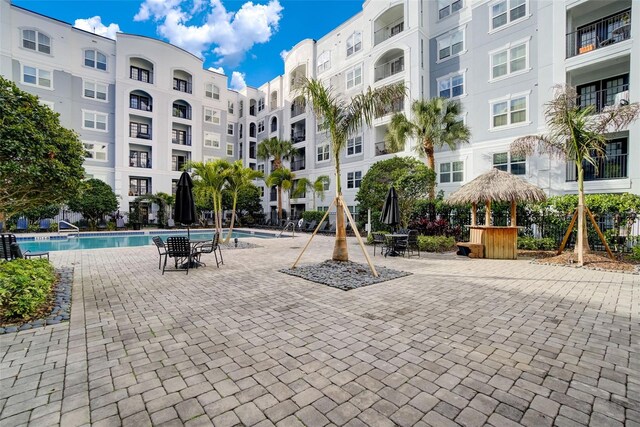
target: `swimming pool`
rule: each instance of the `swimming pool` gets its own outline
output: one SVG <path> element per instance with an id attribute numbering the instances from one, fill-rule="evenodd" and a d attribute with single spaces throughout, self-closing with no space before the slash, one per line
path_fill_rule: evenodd
<path id="1" fill-rule="evenodd" d="M 187 236 L 186 230 L 159 230 L 155 231 L 124 232 L 114 233 L 89 233 L 77 235 L 22 237 L 17 238 L 19 245 L 23 251 L 49 251 L 78 250 L 123 247 L 133 247 L 151 245 L 153 236 L 160 235 L 165 241 L 168 236 Z M 234 230 L 231 238 L 244 238 L 248 237 L 265 238 L 275 238 L 275 234 L 266 233 L 243 230 Z M 213 230 L 192 230 L 190 234 L 192 240 L 208 240 L 213 238 Z M 223 236 L 226 237 L 227 230 L 223 230 Z"/>

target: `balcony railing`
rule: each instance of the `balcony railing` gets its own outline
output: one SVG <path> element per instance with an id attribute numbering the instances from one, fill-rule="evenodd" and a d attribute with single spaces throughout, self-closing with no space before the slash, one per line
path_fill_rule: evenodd
<path id="1" fill-rule="evenodd" d="M 609 107 L 613 107 L 629 104 L 629 84 L 625 84 L 593 92 L 583 93 L 577 97 L 576 104 L 582 108 L 586 108 L 590 106 L 594 107 L 594 113 L 600 113 L 604 111 Z"/>
<path id="2" fill-rule="evenodd" d="M 130 79 L 135 80 L 146 83 L 153 83 L 153 72 L 148 70 L 137 67 L 130 67 Z"/>
<path id="3" fill-rule="evenodd" d="M 150 126 L 145 130 L 143 130 L 139 128 L 131 128 L 130 126 L 130 132 L 129 136 L 132 138 L 145 139 L 151 139 L 152 137 L 151 127 Z"/>
<path id="4" fill-rule="evenodd" d="M 176 79 L 174 77 L 173 82 L 173 89 L 179 91 L 191 94 L 192 92 L 192 85 L 191 83 L 184 80 Z"/>
<path id="5" fill-rule="evenodd" d="M 595 166 L 589 163 L 583 163 L 584 171 L 584 180 L 588 181 L 612 179 L 620 179 L 628 177 L 627 160 L 627 154 L 621 154 L 617 155 L 608 155 L 604 157 L 600 157 L 596 158 Z M 566 181 L 568 182 L 577 181 L 577 169 L 574 163 L 567 163 L 566 168 Z"/>
<path id="6" fill-rule="evenodd" d="M 631 10 L 629 9 L 616 15 L 596 21 L 581 27 L 575 31 L 567 34 L 567 58 L 582 54 L 614 44 L 631 38 Z"/>
<path id="7" fill-rule="evenodd" d="M 147 184 L 146 186 L 134 185 L 130 185 L 129 196 L 139 196 L 148 194 L 152 194 L 151 184 Z"/>
<path id="8" fill-rule="evenodd" d="M 256 116 L 256 107 L 255 105 L 251 105 L 249 108 L 249 115 L 254 116 Z"/>
<path id="9" fill-rule="evenodd" d="M 152 102 L 147 98 L 141 99 L 143 98 L 130 98 L 130 108 L 142 111 L 152 112 Z"/>
<path id="10" fill-rule="evenodd" d="M 374 32 L 374 46 L 400 33 L 404 30 L 404 19 L 403 17 L 390 24 Z"/>
<path id="11" fill-rule="evenodd" d="M 192 139 L 190 134 L 179 134 L 178 136 L 174 137 L 172 137 L 172 143 L 180 145 L 191 146 L 191 139 Z"/>
<path id="12" fill-rule="evenodd" d="M 298 159 L 300 160 L 295 160 L 291 162 L 291 171 L 305 170 L 305 159 Z"/>
<path id="13" fill-rule="evenodd" d="M 296 103 L 294 102 L 291 106 L 291 117 L 295 117 L 299 115 L 304 113 L 306 109 L 306 105 L 303 103 Z"/>
<path id="14" fill-rule="evenodd" d="M 291 134 L 291 141 L 294 143 L 305 141 L 306 137 L 306 132 L 303 131 L 299 132 L 292 131 Z"/>
<path id="15" fill-rule="evenodd" d="M 391 114 L 400 112 L 404 110 L 404 99 L 400 99 L 395 101 L 390 104 L 385 105 L 381 113 L 376 115 L 376 118 L 380 118 L 388 115 Z"/>
<path id="16" fill-rule="evenodd" d="M 395 153 L 399 151 L 397 150 L 391 150 L 391 149 L 384 141 L 382 142 L 377 142 L 375 145 L 375 155 L 378 156 Z"/>
<path id="17" fill-rule="evenodd" d="M 384 79 L 393 75 L 404 71 L 404 56 L 400 56 L 392 60 L 380 65 L 376 66 L 374 71 L 375 77 L 376 82 L 380 80 Z"/>
<path id="18" fill-rule="evenodd" d="M 152 166 L 151 159 L 142 159 L 134 157 L 130 157 L 129 164 L 130 167 L 143 168 L 152 168 Z"/>

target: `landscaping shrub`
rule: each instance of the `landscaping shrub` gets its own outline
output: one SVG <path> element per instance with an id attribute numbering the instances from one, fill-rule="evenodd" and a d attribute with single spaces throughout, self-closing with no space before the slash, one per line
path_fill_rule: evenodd
<path id="1" fill-rule="evenodd" d="M 637 245 L 632 248 L 631 258 L 637 261 L 640 261 L 640 245 Z"/>
<path id="2" fill-rule="evenodd" d="M 421 234 L 429 236 L 443 236 L 452 237 L 461 241 L 462 229 L 460 226 L 452 226 L 446 219 L 437 219 L 432 221 L 427 218 L 421 218 L 411 222 L 410 229 L 416 229 Z"/>
<path id="3" fill-rule="evenodd" d="M 551 250 L 556 249 L 556 242 L 551 238 L 545 238 L 523 237 L 518 237 L 518 249 L 529 250 Z"/>
<path id="4" fill-rule="evenodd" d="M 20 259 L 12 261 L 0 263 L 0 311 L 2 315 L 9 318 L 16 317 L 28 317 L 36 312 L 41 305 L 46 301 L 56 279 L 54 270 L 48 260 L 42 259 Z"/>
<path id="5" fill-rule="evenodd" d="M 444 252 L 452 250 L 455 248 L 455 238 L 446 236 L 418 236 L 418 246 L 421 251 L 430 252 Z"/>
<path id="6" fill-rule="evenodd" d="M 366 243 L 369 244 L 373 244 L 373 233 L 371 234 L 367 235 L 367 239 Z M 373 232 L 377 234 L 382 234 L 387 235 L 391 233 L 388 231 L 375 231 L 377 232 Z"/>
<path id="7" fill-rule="evenodd" d="M 302 217 L 305 221 L 310 222 L 315 220 L 318 224 L 325 214 L 325 212 L 321 211 L 316 211 L 310 210 L 302 213 Z"/>

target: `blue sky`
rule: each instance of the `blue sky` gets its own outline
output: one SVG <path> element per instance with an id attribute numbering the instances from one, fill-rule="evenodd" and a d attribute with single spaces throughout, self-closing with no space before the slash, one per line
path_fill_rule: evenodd
<path id="1" fill-rule="evenodd" d="M 256 0 L 252 2 L 231 0 L 101 0 L 97 1 L 39 0 L 12 0 L 15 5 L 70 23 L 85 29 L 93 28 L 97 33 L 113 37 L 117 29 L 123 32 L 150 36 L 169 41 L 203 57 L 205 67 L 223 68 L 235 87 L 242 86 L 241 72 L 247 85 L 258 86 L 283 72 L 283 62 L 280 55 L 304 38 L 318 39 L 362 9 L 363 0 Z"/>

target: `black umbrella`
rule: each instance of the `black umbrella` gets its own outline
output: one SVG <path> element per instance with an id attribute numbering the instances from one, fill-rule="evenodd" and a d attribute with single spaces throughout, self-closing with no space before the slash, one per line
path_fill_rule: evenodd
<path id="1" fill-rule="evenodd" d="M 395 227 L 400 223 L 400 212 L 398 202 L 398 197 L 395 189 L 392 185 L 388 192 L 381 212 L 380 221 L 385 224 L 390 225 L 395 231 Z"/>
<path id="2" fill-rule="evenodd" d="M 196 212 L 195 203 L 192 191 L 193 183 L 189 174 L 185 170 L 182 174 L 177 184 L 176 190 L 175 211 L 174 220 L 187 226 L 188 236 L 190 237 L 189 225 L 196 222 Z"/>

